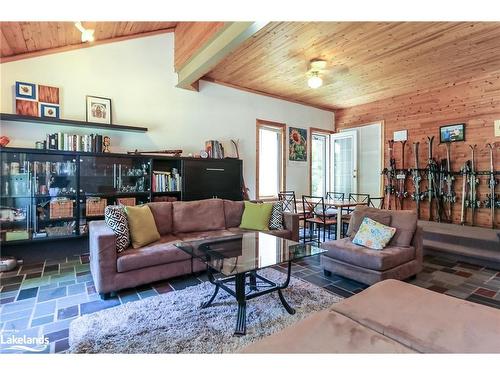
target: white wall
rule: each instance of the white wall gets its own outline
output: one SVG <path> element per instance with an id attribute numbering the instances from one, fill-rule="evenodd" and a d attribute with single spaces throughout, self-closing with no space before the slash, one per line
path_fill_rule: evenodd
<path id="1" fill-rule="evenodd" d="M 85 94 L 111 98 L 113 123 L 148 127 L 149 131 L 144 134 L 116 132 L 107 132 L 91 129 L 87 133 L 77 129 L 46 125 L 3 122 L 1 132 L 11 138 L 10 147 L 34 147 L 34 141 L 45 139 L 45 134 L 60 131 L 76 134 L 104 133 L 111 136 L 112 152 L 123 152 L 128 150 L 183 149 L 185 154 L 198 152 L 203 149 L 205 140 L 217 139 L 223 142 L 225 150 L 232 153 L 230 139 L 240 138 L 240 155 L 243 159 L 245 181 L 250 190 L 251 198 L 255 193 L 255 123 L 257 118 L 285 123 L 290 126 L 333 129 L 333 113 L 285 101 L 246 92 L 203 81 L 200 84 L 200 92 L 194 92 L 176 88 L 177 77 L 173 65 L 174 34 L 170 33 L 113 43 L 51 55 L 0 64 L 1 82 L 1 112 L 14 114 L 13 87 L 15 81 L 24 81 L 60 87 L 61 118 L 85 120 Z M 287 166 L 287 189 L 295 190 L 298 195 L 309 192 L 309 163 L 295 164 Z"/>

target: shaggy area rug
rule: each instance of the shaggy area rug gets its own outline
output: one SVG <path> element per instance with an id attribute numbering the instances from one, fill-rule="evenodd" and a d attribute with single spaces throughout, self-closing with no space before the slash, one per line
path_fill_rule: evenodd
<path id="1" fill-rule="evenodd" d="M 171 292 L 80 317 L 71 323 L 69 331 L 70 353 L 232 353 L 240 350 L 247 345 L 282 329 L 314 312 L 328 307 L 342 298 L 312 284 L 292 277 L 288 288 L 282 292 L 290 305 L 296 309 L 296 314 L 292 315 L 288 314 L 279 299 L 277 292 L 255 298 L 247 302 L 247 335 L 242 337 L 233 337 L 236 321 L 237 304 L 233 296 L 221 290 L 210 308 L 201 309 L 200 305 L 211 297 L 215 287 L 207 282 L 178 291 Z M 286 275 L 273 269 L 266 269 L 260 273 L 271 280 L 284 281 Z"/>

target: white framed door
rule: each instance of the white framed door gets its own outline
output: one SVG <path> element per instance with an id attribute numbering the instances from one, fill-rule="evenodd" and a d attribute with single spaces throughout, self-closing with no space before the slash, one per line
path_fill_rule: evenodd
<path id="1" fill-rule="evenodd" d="M 331 159 L 331 172 L 330 191 L 344 193 L 347 199 L 348 193 L 357 193 L 358 187 L 358 172 L 357 149 L 357 130 L 352 130 L 330 135 Z"/>

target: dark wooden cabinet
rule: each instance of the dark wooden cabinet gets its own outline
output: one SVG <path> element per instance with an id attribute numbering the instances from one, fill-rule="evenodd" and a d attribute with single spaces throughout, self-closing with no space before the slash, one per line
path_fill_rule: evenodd
<path id="1" fill-rule="evenodd" d="M 183 161 L 183 179 L 184 183 L 183 200 L 193 200 L 215 198 L 238 200 L 242 200 L 242 161 L 238 159 L 209 159 L 195 160 L 192 159 Z"/>

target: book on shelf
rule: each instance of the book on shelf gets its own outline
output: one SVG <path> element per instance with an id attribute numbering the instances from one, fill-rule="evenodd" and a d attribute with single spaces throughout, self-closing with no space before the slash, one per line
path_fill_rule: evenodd
<path id="1" fill-rule="evenodd" d="M 75 135 L 59 132 L 52 134 L 47 134 L 46 141 L 47 149 L 63 151 L 73 151 L 90 152 L 99 153 L 103 152 L 103 135 L 99 134 L 81 135 Z"/>
<path id="2" fill-rule="evenodd" d="M 178 172 L 174 171 L 173 172 L 169 171 L 153 171 L 152 192 L 173 192 L 182 190 L 182 179 Z"/>

